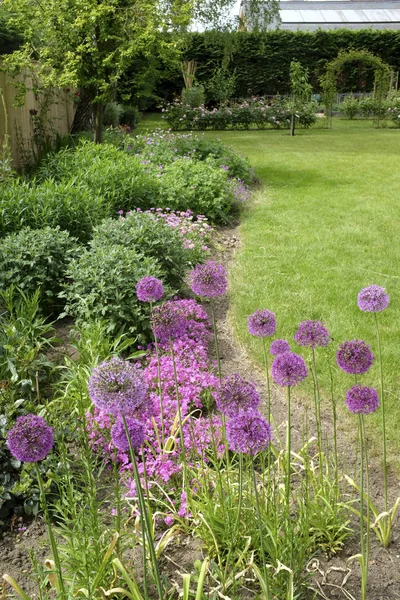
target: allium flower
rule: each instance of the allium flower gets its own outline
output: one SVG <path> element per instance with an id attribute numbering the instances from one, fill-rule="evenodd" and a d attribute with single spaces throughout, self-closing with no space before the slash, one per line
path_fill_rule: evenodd
<path id="1" fill-rule="evenodd" d="M 148 276 L 141 279 L 136 285 L 136 291 L 138 299 L 143 302 L 155 302 L 161 299 L 163 296 L 164 291 L 162 281 L 152 276 Z"/>
<path id="2" fill-rule="evenodd" d="M 369 345 L 364 340 L 353 340 L 344 342 L 339 348 L 337 355 L 337 363 L 342 370 L 349 374 L 362 374 L 368 371 L 374 362 L 375 357 L 371 350 Z"/>
<path id="3" fill-rule="evenodd" d="M 186 322 L 184 314 L 180 306 L 176 303 L 172 301 L 168 301 L 161 305 L 154 308 L 151 314 L 151 324 L 155 337 L 161 342 L 165 342 L 172 338 L 177 338 L 181 336 L 185 329 Z"/>
<path id="4" fill-rule="evenodd" d="M 300 384 L 308 375 L 308 370 L 304 360 L 300 355 L 292 352 L 287 352 L 277 355 L 272 364 L 272 374 L 274 382 L 279 385 L 287 387 Z"/>
<path id="5" fill-rule="evenodd" d="M 268 310 L 258 310 L 248 317 L 248 329 L 249 333 L 255 336 L 263 338 L 265 337 L 274 335 L 276 328 L 276 321 L 275 314 Z"/>
<path id="6" fill-rule="evenodd" d="M 143 424 L 138 419 L 131 417 L 126 418 L 127 427 L 132 445 L 133 449 L 139 448 L 143 443 L 145 439 L 145 429 Z M 125 452 L 129 451 L 129 444 L 122 418 L 119 418 L 111 429 L 111 437 L 112 441 L 118 450 Z"/>
<path id="7" fill-rule="evenodd" d="M 138 365 L 114 357 L 108 361 L 102 363 L 93 370 L 88 382 L 89 396 L 96 407 L 108 414 L 118 415 L 124 413 L 128 415 L 137 410 L 142 408 L 145 402 L 147 394 L 147 390 L 142 371 Z"/>
<path id="8" fill-rule="evenodd" d="M 218 409 L 224 414 L 230 417 L 235 417 L 240 410 L 253 410 L 257 408 L 260 402 L 260 397 L 253 383 L 246 380 L 236 373 L 227 377 L 222 380 L 220 388 L 214 394 Z"/>
<path id="9" fill-rule="evenodd" d="M 379 406 L 379 398 L 376 389 L 360 385 L 356 385 L 346 391 L 346 404 L 350 411 L 356 414 L 368 414 L 376 411 Z"/>
<path id="10" fill-rule="evenodd" d="M 213 261 L 210 261 L 201 265 L 197 265 L 190 273 L 191 290 L 199 296 L 202 296 L 210 298 L 222 295 L 227 291 L 227 275 L 226 271 L 222 265 L 218 264 Z"/>
<path id="11" fill-rule="evenodd" d="M 291 351 L 289 343 L 286 340 L 280 339 L 273 341 L 270 347 L 270 352 L 271 354 L 276 356 L 283 353 Z"/>
<path id="12" fill-rule="evenodd" d="M 271 441 L 271 429 L 269 423 L 261 414 L 256 411 L 250 410 L 241 411 L 233 418 L 228 420 L 226 433 L 229 447 L 232 451 L 252 454 L 253 455 L 265 449 Z"/>
<path id="13" fill-rule="evenodd" d="M 18 417 L 15 424 L 9 431 L 7 437 L 7 444 L 12 455 L 19 460 L 25 462 L 37 462 L 43 460 L 49 453 L 53 446 L 53 430 L 42 417 L 32 414 Z"/>
<path id="14" fill-rule="evenodd" d="M 301 323 L 294 337 L 294 338 L 298 345 L 303 346 L 308 346 L 312 348 L 319 346 L 327 346 L 329 342 L 329 333 L 323 323 L 318 321 L 306 320 Z"/>
<path id="15" fill-rule="evenodd" d="M 357 300 L 358 306 L 362 311 L 367 312 L 380 312 L 387 308 L 389 304 L 389 296 L 386 292 L 385 288 L 375 285 L 370 285 L 359 292 Z"/>

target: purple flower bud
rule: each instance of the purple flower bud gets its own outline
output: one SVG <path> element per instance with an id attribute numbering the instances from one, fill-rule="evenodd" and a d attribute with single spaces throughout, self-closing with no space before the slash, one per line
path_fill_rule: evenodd
<path id="1" fill-rule="evenodd" d="M 228 420 L 226 433 L 229 447 L 232 451 L 254 455 L 263 450 L 268 446 L 271 440 L 271 429 L 269 424 L 265 418 L 259 413 L 253 410 L 240 411 L 234 418 Z"/>
<path id="2" fill-rule="evenodd" d="M 191 288 L 193 292 L 199 296 L 202 296 L 210 298 L 222 295 L 227 291 L 227 275 L 226 271 L 222 265 L 218 264 L 213 261 L 210 261 L 202 265 L 198 265 L 191 271 L 190 276 Z"/>
<path id="3" fill-rule="evenodd" d="M 308 375 L 308 370 L 304 360 L 300 355 L 292 352 L 287 352 L 277 355 L 272 364 L 272 376 L 275 383 L 281 386 L 287 387 L 299 385 Z"/>
<path id="4" fill-rule="evenodd" d="M 275 314 L 268 310 L 258 310 L 248 317 L 248 329 L 249 333 L 255 336 L 263 338 L 265 337 L 274 335 L 276 328 L 276 321 Z"/>
<path id="5" fill-rule="evenodd" d="M 220 387 L 214 394 L 218 409 L 224 414 L 230 417 L 234 417 L 240 410 L 253 410 L 257 408 L 260 402 L 260 397 L 253 383 L 245 380 L 236 373 L 223 379 Z"/>
<path id="6" fill-rule="evenodd" d="M 337 363 L 342 370 L 349 374 L 362 374 L 368 371 L 374 362 L 375 357 L 371 350 L 369 345 L 365 341 L 359 340 L 345 341 L 339 348 L 337 355 Z"/>
<path id="7" fill-rule="evenodd" d="M 141 279 L 136 285 L 136 291 L 138 299 L 143 302 L 155 302 L 161 299 L 164 293 L 162 281 L 152 276 L 148 276 Z"/>
<path id="8" fill-rule="evenodd" d="M 357 300 L 358 306 L 362 311 L 367 312 L 380 312 L 386 309 L 389 304 L 389 296 L 386 292 L 385 288 L 375 285 L 370 285 L 359 292 Z"/>
<path id="9" fill-rule="evenodd" d="M 356 414 L 368 414 L 376 411 L 379 406 L 379 398 L 376 389 L 360 385 L 356 385 L 346 391 L 346 403 L 349 410 Z"/>
<path id="10" fill-rule="evenodd" d="M 49 453 L 53 446 L 53 430 L 42 417 L 31 414 L 17 418 L 14 427 L 9 430 L 7 438 L 7 444 L 12 455 L 19 460 L 25 462 L 37 462 L 43 460 Z"/>
<path id="11" fill-rule="evenodd" d="M 329 341 L 329 333 L 323 323 L 318 321 L 306 320 L 300 324 L 294 338 L 298 345 L 303 346 L 308 346 L 312 348 L 319 346 L 323 347 L 328 345 Z"/>

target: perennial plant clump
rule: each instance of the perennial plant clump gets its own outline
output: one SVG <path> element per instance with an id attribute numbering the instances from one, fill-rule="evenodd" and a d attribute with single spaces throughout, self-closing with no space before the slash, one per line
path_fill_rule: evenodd
<path id="1" fill-rule="evenodd" d="M 19 460 L 23 462 L 37 462 L 43 460 L 50 452 L 53 446 L 54 438 L 52 429 L 42 417 L 33 414 L 17 417 L 14 427 L 9 430 L 7 438 L 7 444 L 12 455 Z"/>

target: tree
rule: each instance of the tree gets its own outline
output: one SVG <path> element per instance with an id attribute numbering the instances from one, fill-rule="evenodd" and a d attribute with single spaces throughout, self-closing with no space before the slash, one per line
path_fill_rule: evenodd
<path id="1" fill-rule="evenodd" d="M 85 92 L 93 106 L 95 119 L 95 141 L 102 142 L 102 124 L 105 104 L 113 98 L 118 82 L 136 56 L 151 56 L 156 48 L 165 60 L 178 61 L 180 46 L 191 22 L 224 26 L 230 21 L 224 20 L 228 7 L 234 5 L 234 0 L 32 0 L 3 0 L 14 14 L 15 25 L 23 32 L 24 44 L 5 59 L 5 66 L 11 72 L 35 72 L 36 80 L 44 87 L 55 86 L 68 88 L 74 86 Z"/>
<path id="2" fill-rule="evenodd" d="M 312 88 L 311 84 L 308 83 L 308 69 L 304 67 L 297 61 L 292 61 L 290 65 L 290 77 L 292 96 L 292 101 L 291 136 L 294 136 L 296 113 L 299 107 L 306 102 L 310 100 Z"/>

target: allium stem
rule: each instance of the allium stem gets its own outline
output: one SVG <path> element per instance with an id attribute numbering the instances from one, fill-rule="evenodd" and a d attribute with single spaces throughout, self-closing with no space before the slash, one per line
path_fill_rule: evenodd
<path id="1" fill-rule="evenodd" d="M 378 349 L 379 362 L 380 370 L 380 399 L 382 411 L 382 426 L 383 448 L 383 465 L 384 487 L 384 504 L 385 512 L 389 511 L 388 510 L 388 493 L 387 470 L 387 459 L 386 436 L 385 402 L 383 369 L 382 356 L 381 339 L 377 315 L 376 311 L 374 314 L 377 335 Z M 390 535 L 389 540 L 390 542 Z"/>
<path id="2" fill-rule="evenodd" d="M 235 531 L 237 535 L 239 532 L 239 528 L 240 520 L 242 505 L 243 483 L 243 454 L 239 452 L 239 476 L 238 499 L 238 508 L 236 521 L 235 526 Z"/>
<path id="3" fill-rule="evenodd" d="M 328 365 L 330 378 L 331 388 L 331 396 L 333 419 L 333 427 L 334 449 L 334 458 L 335 478 L 335 482 L 336 490 L 338 490 L 338 459 L 337 436 L 337 408 L 335 396 L 334 391 L 334 382 L 331 364 L 328 360 Z"/>
<path id="4" fill-rule="evenodd" d="M 148 544 L 155 582 L 157 589 L 159 600 L 164 600 L 163 588 L 159 571 L 158 562 L 153 542 L 152 529 L 149 519 L 149 515 L 147 510 L 142 488 L 135 454 L 130 437 L 125 415 L 123 412 L 122 417 L 125 429 L 126 436 L 128 440 L 131 462 L 133 467 L 139 506 L 142 534 L 144 547 L 146 545 L 145 538 L 147 537 Z"/>
<path id="5" fill-rule="evenodd" d="M 186 451 L 184 442 L 183 427 L 181 405 L 176 366 L 175 356 L 172 339 L 170 337 L 170 346 L 174 377 L 176 398 L 177 398 L 178 414 L 181 449 L 183 461 L 183 486 L 187 494 L 187 501 L 189 501 L 188 489 L 187 488 L 187 470 Z"/>
<path id="6" fill-rule="evenodd" d="M 366 600 L 368 568 L 367 557 L 368 559 L 368 552 L 366 552 L 366 546 L 364 540 L 364 449 L 363 426 L 363 415 L 359 413 L 359 427 L 360 449 L 360 456 L 361 460 L 360 469 L 360 543 L 362 559 L 361 566 L 361 600 Z M 366 524 L 369 528 L 369 523 Z"/>
<path id="7" fill-rule="evenodd" d="M 154 336 L 157 362 L 157 378 L 158 388 L 160 403 L 160 407 L 161 429 L 161 433 L 162 447 L 164 447 L 165 435 L 164 430 L 165 432 L 164 421 L 164 410 L 163 403 L 162 386 L 161 371 L 161 367 L 159 349 L 157 338 L 158 337 Z"/>
<path id="8" fill-rule="evenodd" d="M 218 375 L 220 383 L 221 383 L 222 375 L 221 364 L 219 348 L 218 334 L 217 333 L 216 320 L 215 313 L 213 305 L 211 305 L 212 319 L 214 336 L 215 344 L 215 348 L 217 360 L 218 368 Z"/>
<path id="9" fill-rule="evenodd" d="M 365 459 L 365 472 L 366 494 L 367 501 L 366 504 L 366 530 L 365 553 L 365 565 L 366 573 L 368 570 L 369 553 L 370 543 L 370 515 L 369 496 L 370 492 L 369 479 L 368 449 L 367 444 L 367 438 L 365 428 L 365 421 L 364 416 L 365 415 L 361 414 L 361 424 L 363 436 L 363 440 Z M 366 579 L 367 581 L 367 572 L 366 574 Z M 366 586 L 367 582 L 366 580 L 365 586 Z"/>
<path id="10" fill-rule="evenodd" d="M 44 486 L 40 471 L 39 463 L 35 463 L 37 477 L 40 493 L 41 504 L 44 512 L 44 517 L 47 527 L 53 558 L 57 573 L 57 578 L 61 600 L 67 600 L 67 594 L 65 588 L 59 555 L 56 542 L 52 528 L 46 500 Z"/>
<path id="11" fill-rule="evenodd" d="M 252 454 L 251 459 L 252 477 L 256 504 L 257 516 L 260 538 L 260 550 L 262 563 L 262 567 L 264 576 L 267 597 L 266 600 L 270 600 L 269 580 L 266 565 L 266 559 L 264 541 L 264 537 L 262 523 L 260 505 L 259 496 L 257 486 L 255 470 L 254 463 L 254 457 Z"/>
<path id="12" fill-rule="evenodd" d="M 263 349 L 265 368 L 266 372 L 267 384 L 267 417 L 268 423 L 271 423 L 271 403 L 270 380 L 269 371 L 268 354 L 266 344 L 266 339 L 267 338 L 263 337 Z"/>
<path id="13" fill-rule="evenodd" d="M 322 470 L 323 463 L 322 456 L 322 433 L 321 422 L 320 399 L 320 394 L 318 380 L 315 355 L 315 350 L 316 349 L 312 348 L 312 358 L 314 381 L 314 391 L 315 409 L 315 413 L 317 433 L 318 444 L 319 458 L 319 465 L 320 477 L 322 478 L 323 473 Z"/>
<path id="14" fill-rule="evenodd" d="M 289 511 L 290 497 L 290 487 L 291 465 L 291 386 L 287 386 L 287 430 L 286 453 L 286 467 L 287 471 L 286 476 L 286 500 L 287 508 Z"/>

